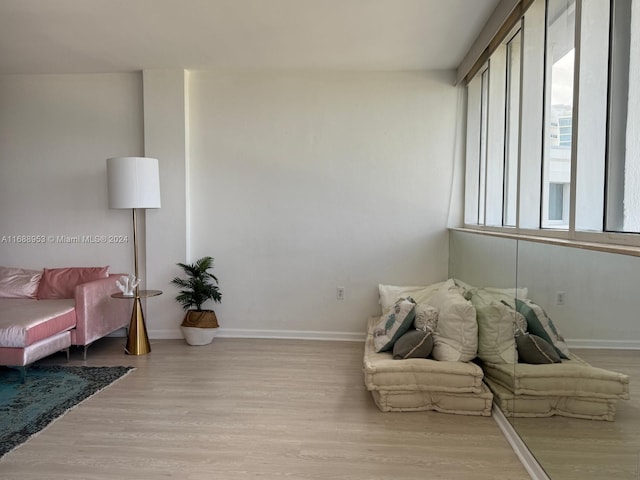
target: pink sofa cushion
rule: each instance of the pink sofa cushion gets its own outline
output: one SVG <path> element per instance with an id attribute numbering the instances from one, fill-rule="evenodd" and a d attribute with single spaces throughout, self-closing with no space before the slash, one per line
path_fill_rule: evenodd
<path id="1" fill-rule="evenodd" d="M 81 284 L 108 277 L 109 266 L 103 267 L 74 267 L 49 269 L 45 268 L 40 283 L 37 295 L 37 299 L 73 299 L 75 287 Z"/>
<path id="2" fill-rule="evenodd" d="M 75 301 L 67 299 L 59 300 L 13 299 L 0 299 L 0 310 L 2 314 L 0 318 L 0 347 L 25 347 L 63 331 L 70 330 L 76 326 Z"/>
<path id="3" fill-rule="evenodd" d="M 71 345 L 70 338 L 70 332 L 68 330 L 43 339 L 25 347 L 6 347 L 0 348 L 0 365 L 22 366 L 26 366 L 42 358 L 59 351 L 67 348 Z"/>
<path id="4" fill-rule="evenodd" d="M 42 274 L 42 270 L 33 270 L 11 267 L 0 266 L 0 298 L 36 298 L 39 284 Z"/>

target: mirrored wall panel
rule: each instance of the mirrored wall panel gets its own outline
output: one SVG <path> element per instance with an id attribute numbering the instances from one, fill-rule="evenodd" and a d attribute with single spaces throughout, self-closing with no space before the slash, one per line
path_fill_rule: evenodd
<path id="1" fill-rule="evenodd" d="M 640 312 L 639 306 L 640 258 L 629 255 L 452 230 L 450 237 L 450 276 L 463 280 L 474 288 L 502 287 L 490 289 L 493 308 L 476 301 L 480 335 L 482 322 L 490 326 L 489 320 L 501 324 L 503 333 L 511 327 L 515 340 L 515 359 L 509 356 L 482 358 L 482 341 L 479 342 L 479 356 L 485 371 L 485 381 L 493 391 L 495 404 L 501 407 L 516 431 L 549 476 L 554 479 L 640 479 L 638 467 L 640 456 Z M 518 313 L 509 319 L 495 301 Z"/>
<path id="2" fill-rule="evenodd" d="M 458 278 L 474 286 L 513 287 L 516 283 L 517 241 L 507 238 L 494 237 L 459 231 L 450 231 L 449 278 Z"/>
<path id="3" fill-rule="evenodd" d="M 640 392 L 637 388 L 640 370 L 640 312 L 638 305 L 640 278 L 640 258 L 632 256 L 539 243 L 518 241 L 518 284 L 527 287 L 529 298 L 538 303 L 559 334 L 565 339 L 569 354 L 560 364 L 544 365 L 549 371 L 546 388 L 559 390 L 554 396 L 551 392 L 547 408 L 559 414 L 546 417 L 541 415 L 530 418 L 516 418 L 514 424 L 519 434 L 551 478 L 585 480 L 609 478 L 622 479 L 637 479 L 640 448 Z M 516 370 L 525 370 L 527 366 L 518 363 Z M 554 380 L 566 367 L 566 375 Z"/>

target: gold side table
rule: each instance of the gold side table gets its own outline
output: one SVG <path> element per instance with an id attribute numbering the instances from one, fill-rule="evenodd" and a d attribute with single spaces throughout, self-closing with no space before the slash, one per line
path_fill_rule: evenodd
<path id="1" fill-rule="evenodd" d="M 121 292 L 112 294 L 111 297 L 119 299 L 134 299 L 125 352 L 130 355 L 143 355 L 149 353 L 151 350 L 146 327 L 144 317 L 141 301 L 142 298 L 147 298 L 161 295 L 163 291 L 157 290 L 136 290 L 135 295 L 126 295 Z"/>

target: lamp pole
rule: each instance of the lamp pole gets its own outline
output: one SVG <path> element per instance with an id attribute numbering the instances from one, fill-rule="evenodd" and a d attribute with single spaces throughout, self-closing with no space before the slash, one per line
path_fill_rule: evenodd
<path id="1" fill-rule="evenodd" d="M 132 355 L 143 355 L 149 353 L 151 350 L 146 327 L 140 296 L 139 285 L 136 285 L 134 293 L 134 303 L 129 328 L 126 349 L 126 353 Z M 136 208 L 132 208 L 133 228 L 134 258 L 134 274 L 137 280 L 139 280 L 137 230 L 137 223 Z"/>

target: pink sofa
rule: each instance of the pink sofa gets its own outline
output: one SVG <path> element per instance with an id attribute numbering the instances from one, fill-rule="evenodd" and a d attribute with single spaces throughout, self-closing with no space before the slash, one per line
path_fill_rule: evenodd
<path id="1" fill-rule="evenodd" d="M 8 267 L 0 267 L 0 365 L 18 367 L 24 376 L 26 367 L 33 362 L 59 351 L 68 351 L 71 345 L 83 347 L 83 356 L 86 360 L 87 348 L 96 340 L 128 325 L 131 311 L 131 300 L 111 298 L 111 294 L 119 292 L 115 282 L 121 274 L 108 275 L 108 267 L 92 268 L 44 269 L 42 272 Z"/>

